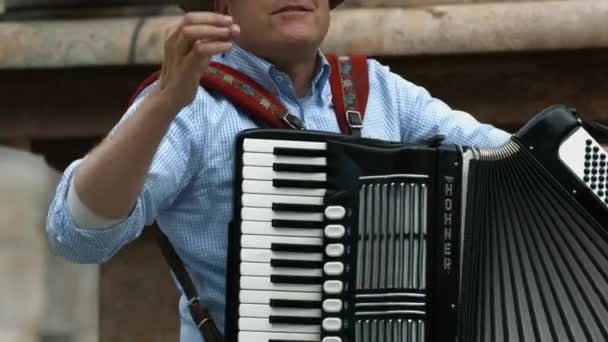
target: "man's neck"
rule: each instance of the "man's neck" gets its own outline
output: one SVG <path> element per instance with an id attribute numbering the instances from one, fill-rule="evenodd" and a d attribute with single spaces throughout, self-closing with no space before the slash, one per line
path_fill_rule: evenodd
<path id="1" fill-rule="evenodd" d="M 280 70 L 288 75 L 292 81 L 296 95 L 300 98 L 305 96 L 309 92 L 315 73 L 317 61 L 317 56 L 315 53 L 311 58 L 283 63 L 276 61 L 273 64 Z"/>

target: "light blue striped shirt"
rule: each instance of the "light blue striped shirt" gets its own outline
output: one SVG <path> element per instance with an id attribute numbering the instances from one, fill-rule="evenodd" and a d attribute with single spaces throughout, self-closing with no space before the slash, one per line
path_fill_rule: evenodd
<path id="1" fill-rule="evenodd" d="M 233 152 L 235 137 L 242 130 L 256 127 L 246 114 L 221 97 L 199 88 L 195 100 L 178 114 L 158 150 L 134 210 L 124 221 L 106 229 L 84 229 L 75 224 L 67 204 L 67 195 L 71 177 L 81 160 L 74 161 L 65 171 L 49 211 L 47 231 L 49 243 L 54 252 L 74 262 L 87 263 L 99 263 L 107 261 L 122 247 L 139 236 L 145 226 L 156 221 L 175 247 L 193 277 L 203 302 L 209 305 L 218 326 L 223 331 L 224 322 L 225 282 L 228 224 L 232 214 L 233 166 L 235 157 Z M 393 141 L 417 142 L 437 134 L 445 135 L 448 143 L 486 147 L 501 145 L 509 139 L 510 135 L 489 125 L 479 123 L 469 114 L 452 109 L 420 87 L 411 83 L 371 58 L 369 64 L 370 93 L 364 121 L 363 136 Z M 322 52 L 310 91 L 303 99 L 296 96 L 289 77 L 267 62 L 236 46 L 229 52 L 213 59 L 236 68 L 245 73 L 279 97 L 290 112 L 304 120 L 308 129 L 340 132 L 332 107 L 332 97 L 328 77 L 331 69 Z M 182 342 L 202 341 L 198 332 L 192 323 L 182 295 L 180 303 Z M 145 91 L 127 112 L 123 119 L 129 117 L 146 93 Z"/>

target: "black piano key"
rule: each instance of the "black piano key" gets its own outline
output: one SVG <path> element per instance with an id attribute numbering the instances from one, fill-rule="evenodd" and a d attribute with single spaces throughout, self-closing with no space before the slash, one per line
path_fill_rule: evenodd
<path id="1" fill-rule="evenodd" d="M 271 283 L 280 284 L 294 284 L 313 285 L 322 284 L 323 280 L 323 277 L 307 276 L 301 276 L 279 275 L 271 275 L 270 279 Z"/>
<path id="2" fill-rule="evenodd" d="M 273 163 L 273 170 L 277 172 L 290 172 L 313 173 L 327 173 L 327 166 L 323 165 L 313 165 L 299 164 L 295 164 Z"/>
<path id="3" fill-rule="evenodd" d="M 326 207 L 322 205 L 293 204 L 283 203 L 273 203 L 272 208 L 273 211 L 285 211 L 289 212 L 312 213 L 322 213 Z"/>
<path id="4" fill-rule="evenodd" d="M 314 221 L 292 220 L 271 220 L 272 227 L 277 228 L 282 228 L 305 229 L 321 229 L 325 227 L 322 221 Z"/>
<path id="5" fill-rule="evenodd" d="M 305 253 L 323 253 L 323 246 L 319 245 L 292 244 L 284 243 L 271 243 L 271 250 L 277 252 L 284 252 Z"/>
<path id="6" fill-rule="evenodd" d="M 312 309 L 318 309 L 322 307 L 321 301 L 303 300 L 277 299 L 270 299 L 270 307 L 275 308 L 289 308 Z"/>
<path id="7" fill-rule="evenodd" d="M 272 186 L 280 188 L 292 188 L 315 189 L 328 189 L 328 182 L 324 181 L 299 180 L 288 179 L 275 179 Z"/>
<path id="8" fill-rule="evenodd" d="M 320 325 L 321 321 L 321 317 L 311 317 L 289 316 L 278 316 L 270 315 L 269 320 L 270 324 L 283 324 L 306 325 Z"/>
<path id="9" fill-rule="evenodd" d="M 286 156 L 299 157 L 327 157 L 327 150 L 300 149 L 302 148 L 291 148 L 275 147 L 273 151 L 274 155 Z"/>
<path id="10" fill-rule="evenodd" d="M 274 267 L 296 268 L 311 269 L 321 269 L 323 266 L 323 261 L 296 260 L 276 259 L 271 259 L 271 266 Z"/>

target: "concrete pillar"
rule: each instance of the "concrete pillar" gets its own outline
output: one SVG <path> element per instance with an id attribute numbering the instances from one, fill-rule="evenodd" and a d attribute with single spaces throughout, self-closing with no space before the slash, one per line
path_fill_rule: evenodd
<path id="1" fill-rule="evenodd" d="M 93 342 L 97 340 L 98 302 L 98 265 L 74 265 L 50 254 L 44 230 L 48 208 L 60 175 L 46 164 L 43 158 L 22 150 L 0 146 L 0 304 L 0 341 L 36 342 L 45 340 L 79 342 Z"/>

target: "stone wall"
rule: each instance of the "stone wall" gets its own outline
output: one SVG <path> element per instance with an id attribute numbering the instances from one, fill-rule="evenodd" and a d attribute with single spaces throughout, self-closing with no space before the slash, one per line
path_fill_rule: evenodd
<path id="1" fill-rule="evenodd" d="M 43 158 L 24 151 L 0 146 L 0 304 L 0 342 L 96 342 L 98 334 L 98 266 L 70 264 L 58 257 L 51 255 L 48 249 L 44 229 L 48 207 L 59 177 L 58 173 L 46 165 Z"/>

